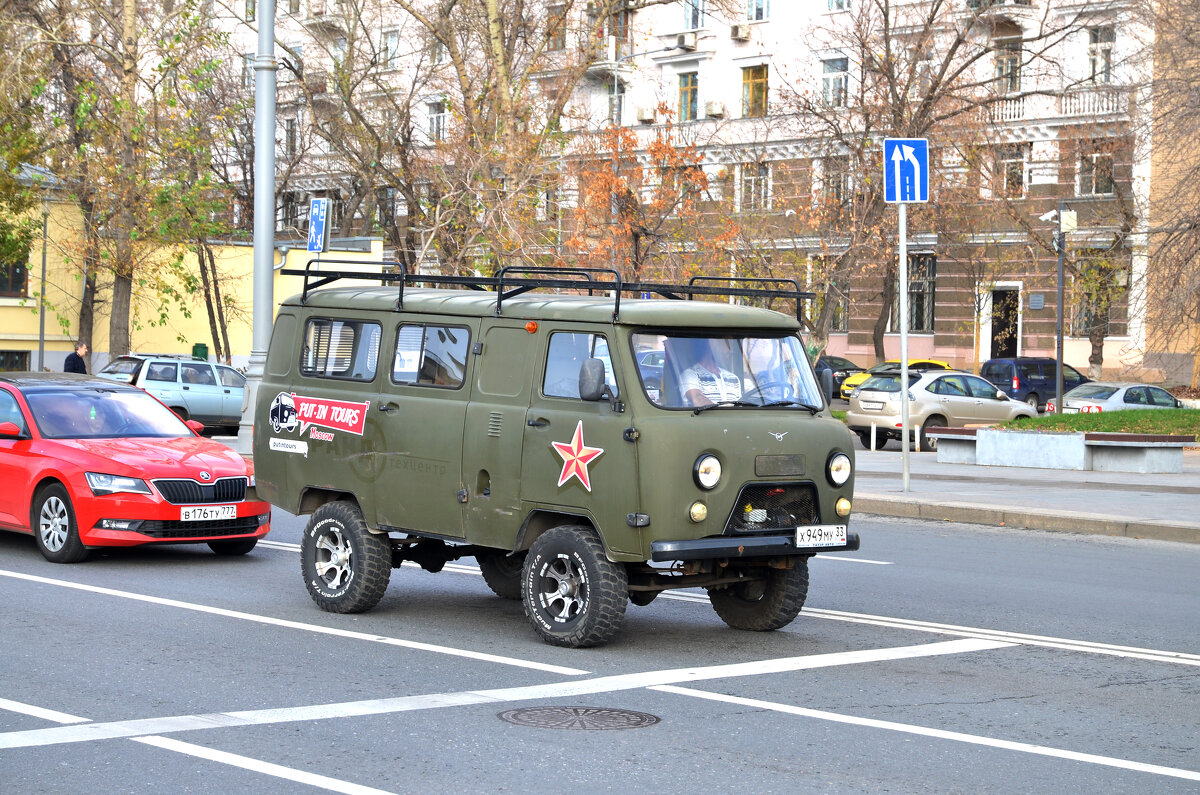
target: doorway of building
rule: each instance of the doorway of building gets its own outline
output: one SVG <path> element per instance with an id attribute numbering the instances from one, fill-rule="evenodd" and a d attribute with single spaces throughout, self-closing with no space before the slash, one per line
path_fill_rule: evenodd
<path id="1" fill-rule="evenodd" d="M 991 291 L 991 347 L 990 358 L 1004 358 L 1018 356 L 1019 314 L 1019 288 L 998 288 Z"/>

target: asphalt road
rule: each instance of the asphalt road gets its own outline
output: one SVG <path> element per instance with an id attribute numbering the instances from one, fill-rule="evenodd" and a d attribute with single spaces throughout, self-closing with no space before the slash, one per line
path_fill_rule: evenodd
<path id="1" fill-rule="evenodd" d="M 322 613 L 310 601 L 299 576 L 300 520 L 277 512 L 273 534 L 245 559 L 216 558 L 202 546 L 113 551 L 78 566 L 44 563 L 30 538 L 0 534 L 0 597 L 6 607 L 0 642 L 0 779 L 6 792 L 297 792 L 315 787 L 342 792 L 520 791 L 971 792 L 1197 792 L 1200 778 L 1200 546 L 892 520 L 858 521 L 862 551 L 816 559 L 806 612 L 786 629 L 765 635 L 728 630 L 698 593 L 667 594 L 645 608 L 630 605 L 625 629 L 611 645 L 593 650 L 559 650 L 538 642 L 518 604 L 493 597 L 468 559 L 435 576 L 409 567 L 394 572 L 388 595 L 374 612 L 356 616 Z M 561 707 L 597 708 L 576 721 L 622 728 L 572 729 Z M 550 708 L 525 716 L 551 728 L 506 723 L 500 714 L 526 708 Z"/>

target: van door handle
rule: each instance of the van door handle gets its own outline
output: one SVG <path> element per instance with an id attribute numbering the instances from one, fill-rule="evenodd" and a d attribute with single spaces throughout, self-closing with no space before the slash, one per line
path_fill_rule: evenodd
<path id="1" fill-rule="evenodd" d="M 532 427 L 544 427 L 549 425 L 550 421 L 544 418 L 536 418 L 534 419 L 529 419 L 527 422 L 527 426 Z"/>
<path id="2" fill-rule="evenodd" d="M 388 404 L 380 404 L 378 407 L 378 411 L 386 413 L 390 413 L 398 410 L 398 406 L 393 403 Z"/>

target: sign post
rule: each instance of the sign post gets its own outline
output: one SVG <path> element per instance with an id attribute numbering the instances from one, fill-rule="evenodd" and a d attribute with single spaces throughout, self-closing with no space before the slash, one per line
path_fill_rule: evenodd
<path id="1" fill-rule="evenodd" d="M 890 138 L 884 140 L 884 170 L 885 202 L 898 204 L 899 288 L 900 357 L 901 363 L 900 389 L 903 492 L 909 492 L 910 419 L 908 365 L 908 267 L 907 244 L 907 203 L 927 203 L 929 194 L 929 160 L 927 139 L 904 139 Z"/>
<path id="2" fill-rule="evenodd" d="M 314 198 L 310 200 L 309 225 L 309 231 L 307 243 L 307 250 L 318 255 L 326 249 L 328 242 L 328 224 L 326 223 L 329 198 Z"/>

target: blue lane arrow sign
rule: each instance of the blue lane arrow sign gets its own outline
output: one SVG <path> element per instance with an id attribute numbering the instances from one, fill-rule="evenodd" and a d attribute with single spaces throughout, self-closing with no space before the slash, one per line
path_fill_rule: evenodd
<path id="1" fill-rule="evenodd" d="M 325 249 L 327 238 L 326 232 L 327 228 L 326 221 L 328 198 L 313 198 L 310 202 L 309 225 L 309 232 L 307 244 L 307 251 L 319 253 Z"/>
<path id="2" fill-rule="evenodd" d="M 884 139 L 884 162 L 885 202 L 892 203 L 928 202 L 929 197 L 929 159 L 927 139 Z"/>

